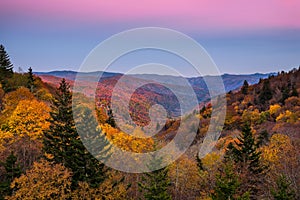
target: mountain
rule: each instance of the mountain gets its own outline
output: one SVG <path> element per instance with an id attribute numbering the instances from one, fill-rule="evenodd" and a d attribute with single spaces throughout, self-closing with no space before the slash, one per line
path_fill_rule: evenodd
<path id="1" fill-rule="evenodd" d="M 82 81 L 98 81 L 98 77 L 101 75 L 102 79 L 113 78 L 119 77 L 123 75 L 122 73 L 106 72 L 97 71 L 93 72 L 87 72 L 65 71 L 52 71 L 50 72 L 33 72 L 37 75 L 44 78 L 47 82 L 52 82 L 47 79 L 51 79 L 51 76 L 68 79 L 68 80 L 73 81 L 77 78 Z M 160 82 L 172 85 L 182 85 L 183 80 L 187 80 L 193 88 L 197 89 L 202 88 L 200 89 L 206 88 L 206 83 L 205 85 L 204 77 L 197 77 L 187 78 L 176 76 L 168 75 L 146 74 L 135 74 L 133 75 L 126 75 L 135 78 Z M 277 73 L 268 73 L 264 74 L 258 73 L 253 74 L 243 74 L 239 75 L 229 74 L 224 74 L 221 76 L 224 82 L 226 92 L 230 91 L 235 90 L 241 87 L 244 81 L 247 80 L 249 84 L 254 84 L 258 83 L 260 79 L 263 79 L 275 74 Z M 205 79 L 212 79 L 216 78 L 216 76 L 205 76 Z"/>
<path id="2" fill-rule="evenodd" d="M 195 108 L 199 102 L 200 103 L 207 102 L 210 98 L 209 92 L 205 82 L 207 80 L 212 83 L 219 77 L 211 76 L 187 78 L 167 75 L 145 74 L 124 75 L 119 73 L 105 72 L 86 72 L 86 73 L 71 71 L 54 71 L 50 72 L 35 72 L 44 82 L 51 83 L 57 86 L 61 78 L 65 78 L 72 86 L 76 77 L 82 93 L 89 97 L 93 97 L 95 92 L 91 86 L 90 82 L 98 82 L 98 85 L 96 95 L 97 102 L 105 102 L 110 105 L 113 90 L 118 102 L 119 110 L 122 110 L 128 107 L 124 101 L 125 98 L 130 99 L 129 109 L 133 119 L 138 121 L 138 123 L 145 124 L 149 122 L 148 110 L 152 105 L 159 104 L 165 108 L 169 117 L 177 117 Z M 267 78 L 273 74 L 256 74 L 244 75 L 235 75 L 225 74 L 221 76 L 223 80 L 226 92 L 233 91 L 239 89 L 245 80 L 250 84 L 258 83 L 260 79 Z M 195 93 L 197 102 L 190 101 Z M 97 80 L 100 75 L 102 75 L 101 80 Z M 130 90 L 135 87 L 134 91 Z"/>

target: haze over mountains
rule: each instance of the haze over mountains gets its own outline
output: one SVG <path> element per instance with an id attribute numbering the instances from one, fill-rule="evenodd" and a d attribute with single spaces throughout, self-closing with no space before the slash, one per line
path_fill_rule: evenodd
<path id="1" fill-rule="evenodd" d="M 96 72 L 78 72 L 74 71 L 65 70 L 61 71 L 39 72 L 33 72 L 47 81 L 52 82 L 49 80 L 51 76 L 55 77 L 64 78 L 73 81 L 75 80 L 77 75 L 80 80 L 85 81 L 98 81 L 98 77 L 101 75 L 102 79 L 106 79 L 119 77 L 123 75 L 122 73 L 108 72 L 94 71 Z M 224 82 L 226 92 L 229 92 L 231 90 L 235 90 L 242 86 L 244 80 L 247 80 L 249 84 L 254 84 L 258 83 L 259 79 L 263 79 L 275 74 L 277 73 L 268 73 L 264 74 L 260 73 L 253 74 L 242 74 L 238 75 L 234 74 L 224 74 L 221 76 Z M 182 81 L 183 77 L 174 76 L 170 75 L 145 74 L 144 74 L 136 74 L 132 75 L 126 75 L 131 76 L 135 78 L 163 82 L 169 84 L 180 85 Z M 205 82 L 203 77 L 190 77 L 186 78 L 193 88 L 205 88 L 206 86 Z M 215 76 L 206 76 L 204 77 L 210 79 L 215 79 Z"/>
<path id="2" fill-rule="evenodd" d="M 96 98 L 97 102 L 103 102 L 110 103 L 113 95 L 114 94 L 118 100 L 119 111 L 129 106 L 127 104 L 124 99 L 130 99 L 129 109 L 133 119 L 138 121 L 142 124 L 147 123 L 149 120 L 148 112 L 150 107 L 156 104 L 162 105 L 165 109 L 169 117 L 177 117 L 182 115 L 186 112 L 193 110 L 198 104 L 202 104 L 209 101 L 211 97 L 208 89 L 205 80 L 213 83 L 214 89 L 219 94 L 226 92 L 238 90 L 246 79 L 249 84 L 256 84 L 260 80 L 268 77 L 275 73 L 263 74 L 258 73 L 246 75 L 241 75 L 225 74 L 221 76 L 224 83 L 224 88 L 222 88 L 217 84 L 219 77 L 215 76 L 195 77 L 186 78 L 177 76 L 150 74 L 138 74 L 124 75 L 120 73 L 104 72 L 97 71 L 95 72 L 78 73 L 74 71 L 53 71 L 49 72 L 35 72 L 35 74 L 41 77 L 43 81 L 53 84 L 57 86 L 62 78 L 64 78 L 72 85 L 74 84 L 75 78 L 80 86 L 80 92 L 89 97 L 94 97 L 96 93 Z M 92 86 L 91 82 L 98 82 L 97 91 Z M 100 75 L 101 75 L 101 79 L 99 80 Z M 193 99 L 196 101 L 191 101 Z"/>

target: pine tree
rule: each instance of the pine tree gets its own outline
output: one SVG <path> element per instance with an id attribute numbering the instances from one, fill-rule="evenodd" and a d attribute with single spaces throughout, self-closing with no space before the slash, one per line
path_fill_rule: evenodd
<path id="1" fill-rule="evenodd" d="M 292 89 L 291 97 L 292 96 L 296 96 L 297 98 L 299 94 L 298 93 L 297 89 L 293 84 Z"/>
<path id="2" fill-rule="evenodd" d="M 35 86 L 35 80 L 32 70 L 31 66 L 30 68 L 29 66 L 28 73 L 27 88 L 33 93 Z"/>
<path id="3" fill-rule="evenodd" d="M 258 144 L 256 143 L 252 133 L 250 125 L 247 122 L 243 127 L 242 132 L 238 138 L 234 146 L 231 142 L 227 149 L 225 158 L 234 160 L 237 172 L 242 177 L 242 181 L 244 181 L 240 185 L 244 187 L 241 192 L 244 193 L 248 191 L 250 192 L 250 195 L 257 195 L 258 189 L 258 184 L 261 184 L 261 180 L 267 168 L 267 167 L 263 165 L 260 161 L 261 152 L 258 149 Z"/>
<path id="4" fill-rule="evenodd" d="M 215 200 L 223 200 L 236 199 L 237 195 L 236 195 L 238 187 L 240 186 L 240 181 L 239 183 L 238 177 L 234 172 L 232 163 L 228 162 L 224 165 L 224 168 L 220 169 L 220 174 L 217 175 L 215 189 L 214 187 L 214 192 L 212 195 L 212 199 Z"/>
<path id="5" fill-rule="evenodd" d="M 249 84 L 248 84 L 247 80 L 245 80 L 241 89 L 242 93 L 242 94 L 247 95 L 248 93 Z"/>
<path id="6" fill-rule="evenodd" d="M 74 158 L 74 165 L 78 165 L 76 173 L 78 177 L 83 176 L 78 180 L 83 180 L 89 182 L 92 187 L 97 187 L 105 178 L 105 172 L 107 171 L 103 163 L 107 159 L 109 158 L 111 146 L 105 135 L 101 131 L 95 118 L 92 113 L 91 109 L 84 107 L 77 107 L 75 112 L 77 124 L 77 130 L 80 134 L 81 141 L 75 140 L 74 146 L 77 147 L 77 154 Z M 86 146 L 88 147 L 88 152 L 85 147 Z M 84 166 L 84 168 L 81 167 Z"/>
<path id="7" fill-rule="evenodd" d="M 113 116 L 112 109 L 111 110 L 110 106 L 108 106 L 107 111 L 108 119 L 104 122 L 106 123 L 110 125 L 112 126 L 110 127 L 116 128 L 116 124 Z"/>
<path id="8" fill-rule="evenodd" d="M 66 167 L 72 170 L 73 174 L 72 179 L 74 189 L 79 181 L 87 181 L 92 187 L 99 185 L 104 179 L 104 166 L 86 150 L 75 127 L 75 122 L 73 118 L 72 105 L 72 94 L 70 90 L 70 85 L 66 83 L 65 79 L 63 79 L 58 89 L 57 99 L 54 100 L 51 113 L 50 128 L 44 135 L 44 151 L 46 154 L 46 159 L 53 161 L 56 163 L 62 163 Z M 94 127 L 96 121 L 89 119 L 89 121 Z M 96 130 L 92 133 L 95 137 Z M 78 128 L 83 129 L 83 126 Z"/>
<path id="9" fill-rule="evenodd" d="M 167 191 L 169 186 L 170 186 L 170 182 L 168 176 L 168 169 L 169 168 L 165 167 L 164 168 L 144 174 L 142 178 L 142 182 L 139 183 L 139 187 L 144 191 L 144 196 L 146 200 L 170 200 L 171 198 Z M 162 158 L 154 158 L 150 165 L 150 166 L 147 167 L 151 170 L 156 168 L 156 166 L 160 166 L 162 162 Z"/>
<path id="10" fill-rule="evenodd" d="M 277 179 L 276 184 L 277 187 L 272 189 L 271 193 L 275 200 L 295 200 L 296 198 L 295 193 L 290 187 L 291 183 L 287 180 L 286 176 L 282 175 Z"/>
<path id="11" fill-rule="evenodd" d="M 0 199 L 4 199 L 5 196 L 10 195 L 11 195 L 12 189 L 11 191 L 10 185 L 13 180 L 21 175 L 21 168 L 19 164 L 17 164 L 17 159 L 13 152 L 11 152 L 11 154 L 7 157 L 5 162 L 0 164 L 4 167 L 5 171 L 5 175 L 4 179 L 0 182 Z"/>
<path id="12" fill-rule="evenodd" d="M 270 85 L 270 83 L 268 79 L 267 79 L 263 81 L 263 86 L 261 91 L 259 95 L 259 99 L 260 103 L 264 104 L 272 98 L 272 91 Z"/>
<path id="13" fill-rule="evenodd" d="M 7 80 L 12 77 L 13 73 L 13 67 L 12 63 L 11 63 L 8 55 L 3 45 L 0 45 L 0 82 L 2 86 L 2 89 L 6 92 L 10 91 L 10 89 L 8 85 Z"/>

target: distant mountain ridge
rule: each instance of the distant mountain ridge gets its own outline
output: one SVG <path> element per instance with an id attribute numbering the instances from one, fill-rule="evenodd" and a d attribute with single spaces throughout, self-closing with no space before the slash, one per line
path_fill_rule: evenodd
<path id="1" fill-rule="evenodd" d="M 122 76 L 122 73 L 110 72 L 103 72 L 99 71 L 91 72 L 79 72 L 68 70 L 63 70 L 61 71 L 39 72 L 35 72 L 33 73 L 39 76 L 43 76 L 47 75 L 68 79 L 74 81 L 76 77 L 82 81 L 98 81 L 98 77 L 101 75 L 102 79 L 110 78 L 115 77 Z M 168 84 L 176 85 L 181 84 L 183 78 L 188 80 L 193 88 L 207 88 L 203 77 L 181 77 L 169 75 L 147 74 L 131 74 L 130 76 L 141 79 L 154 81 L 161 82 Z M 253 74 L 225 74 L 221 75 L 222 79 L 223 79 L 226 92 L 240 88 L 245 80 L 250 84 L 254 84 L 258 83 L 260 79 L 266 78 L 272 75 L 276 75 L 276 73 L 265 73 L 267 74 L 259 73 Z M 214 78 L 217 76 L 213 76 L 208 75 L 204 77 L 207 79 Z"/>
<path id="2" fill-rule="evenodd" d="M 128 107 L 123 101 L 126 96 L 131 101 L 130 106 L 131 113 L 134 113 L 131 118 L 138 120 L 141 124 L 145 124 L 149 120 L 148 109 L 151 105 L 158 104 L 162 105 L 167 110 L 168 116 L 173 117 L 181 116 L 181 106 L 192 109 L 198 104 L 190 105 L 195 93 L 198 103 L 205 103 L 211 98 L 205 80 L 211 83 L 217 83 L 217 76 L 211 76 L 187 78 L 167 75 L 145 74 L 140 74 L 124 75 L 120 73 L 104 72 L 94 72 L 78 73 L 74 71 L 54 71 L 52 72 L 35 72 L 35 74 L 42 78 L 43 81 L 57 86 L 62 78 L 65 78 L 72 86 L 76 78 L 79 84 L 80 92 L 89 97 L 96 97 L 96 102 L 106 102 L 109 104 L 114 91 L 119 100 L 120 110 Z M 242 86 L 244 81 L 247 80 L 250 85 L 258 83 L 260 79 L 268 78 L 269 76 L 274 75 L 274 73 L 264 74 L 260 74 L 243 75 L 237 75 L 225 74 L 220 77 L 223 79 L 225 90 L 226 92 L 238 90 Z M 96 90 L 93 88 L 91 82 L 98 82 L 98 86 Z M 179 106 L 178 97 L 174 93 L 180 95 L 183 100 Z M 223 92 L 222 88 L 214 87 L 221 93 Z M 137 88 L 132 95 L 130 88 Z M 116 88 L 116 84 L 120 83 L 121 76 L 123 81 Z M 100 75 L 102 75 L 100 81 L 99 79 Z M 191 86 L 193 90 L 189 90 Z M 183 84 L 188 83 L 189 85 Z"/>

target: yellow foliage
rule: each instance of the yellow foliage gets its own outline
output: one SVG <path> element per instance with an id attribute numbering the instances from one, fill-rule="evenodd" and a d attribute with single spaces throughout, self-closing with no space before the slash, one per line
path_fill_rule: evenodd
<path id="1" fill-rule="evenodd" d="M 72 199 L 75 200 L 82 200 L 89 199 L 100 200 L 104 199 L 109 200 L 117 200 L 128 199 L 126 198 L 127 192 L 127 188 L 124 183 L 118 183 L 116 186 L 115 183 L 119 182 L 122 178 L 120 174 L 116 172 L 110 172 L 109 176 L 108 177 L 99 187 L 95 188 L 91 188 L 88 183 L 84 182 L 80 182 L 78 187 L 72 194 Z"/>
<path id="2" fill-rule="evenodd" d="M 300 120 L 298 116 L 294 113 L 288 110 L 286 110 L 285 113 L 281 113 L 276 119 L 277 122 L 283 121 L 282 122 L 294 123 Z"/>
<path id="3" fill-rule="evenodd" d="M 271 115 L 276 115 L 274 114 L 278 115 L 277 114 L 281 108 L 282 107 L 278 104 L 274 104 L 276 105 L 270 105 L 269 111 Z"/>
<path id="4" fill-rule="evenodd" d="M 285 135 L 281 134 L 275 134 L 271 137 L 270 142 L 271 143 L 267 146 L 262 148 L 262 157 L 266 162 L 271 163 L 278 164 L 279 161 L 284 152 L 286 152 L 293 147 L 292 146 L 292 145 L 289 137 Z"/>
<path id="5" fill-rule="evenodd" d="M 174 183 L 174 187 L 172 192 L 173 192 L 176 197 L 180 197 L 183 199 L 187 199 L 192 197 L 190 196 L 197 196 L 199 193 L 200 188 L 199 187 L 201 179 L 199 172 L 199 170 L 197 164 L 194 160 L 189 159 L 187 156 L 184 155 L 180 158 L 170 166 L 169 171 L 169 176 L 172 183 Z"/>
<path id="6" fill-rule="evenodd" d="M 139 153 L 148 152 L 152 150 L 154 146 L 154 140 L 151 138 L 141 138 L 141 137 L 144 133 L 139 129 L 134 130 L 134 134 L 140 136 L 138 137 L 132 136 L 120 131 L 119 130 L 112 127 L 108 124 L 103 124 L 99 126 L 101 127 L 101 129 L 106 135 L 109 141 L 120 148 L 125 151 L 129 151 Z"/>
<path id="7" fill-rule="evenodd" d="M 212 169 L 216 167 L 221 161 L 221 154 L 217 152 L 212 152 L 208 154 L 203 158 L 202 159 L 203 167 L 207 169 Z"/>
<path id="8" fill-rule="evenodd" d="M 34 99 L 34 95 L 26 88 L 22 87 L 14 91 L 9 93 L 4 96 L 3 101 L 4 110 L 2 112 L 0 116 L 0 124 L 4 122 L 8 119 L 19 103 L 19 101 L 24 100 L 32 100 Z"/>
<path id="9" fill-rule="evenodd" d="M 32 169 L 26 171 L 26 173 L 17 178 L 12 182 L 11 187 L 14 191 L 13 195 L 6 199 L 12 200 L 29 199 L 61 199 L 61 200 L 70 198 L 71 186 L 71 172 L 63 166 L 61 164 L 57 164 L 53 165 L 45 160 L 41 160 L 40 162 L 35 162 Z"/>
<path id="10" fill-rule="evenodd" d="M 8 122 L 9 131 L 18 136 L 22 136 L 26 135 L 34 139 L 41 137 L 44 131 L 48 129 L 50 124 L 47 120 L 50 116 L 49 111 L 50 113 L 50 109 L 45 103 L 35 100 L 21 100 L 9 119 Z"/>

